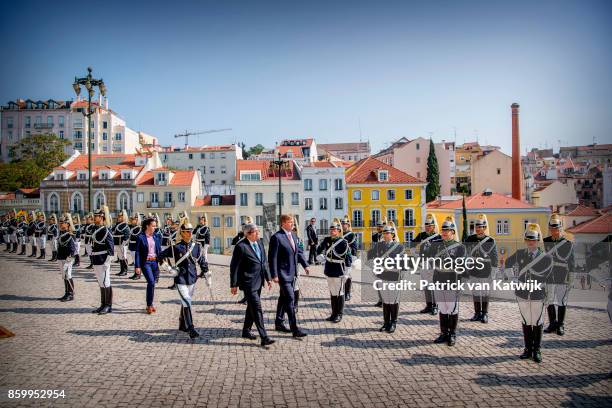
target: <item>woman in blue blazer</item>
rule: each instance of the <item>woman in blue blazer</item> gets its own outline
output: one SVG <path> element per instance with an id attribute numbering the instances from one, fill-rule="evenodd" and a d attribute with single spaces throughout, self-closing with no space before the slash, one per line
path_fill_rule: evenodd
<path id="1" fill-rule="evenodd" d="M 155 285 L 156 281 L 159 276 L 159 264 L 162 260 L 160 256 L 161 254 L 161 239 L 158 235 L 154 233 L 157 226 L 155 218 L 146 218 L 142 223 L 141 233 L 137 236 L 136 243 L 134 264 L 135 266 L 135 273 L 139 274 L 143 273 L 147 282 L 146 300 L 147 306 L 146 310 L 149 315 L 156 312 L 153 302 Z"/>

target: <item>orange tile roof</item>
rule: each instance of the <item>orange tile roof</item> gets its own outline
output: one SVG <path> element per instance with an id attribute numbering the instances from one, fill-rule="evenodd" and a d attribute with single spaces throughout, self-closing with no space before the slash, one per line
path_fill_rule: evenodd
<path id="1" fill-rule="evenodd" d="M 283 157 L 287 157 L 287 155 L 290 151 L 292 153 L 292 157 L 298 158 L 302 158 L 304 157 L 302 149 L 302 147 L 307 147 L 305 146 L 278 146 L 276 149 Z"/>
<path id="2" fill-rule="evenodd" d="M 397 184 L 420 183 L 424 183 L 424 181 L 420 180 L 413 176 L 406 173 L 372 157 L 368 157 L 355 163 L 346 170 L 346 184 L 359 184 L 370 183 L 377 184 L 381 183 L 378 179 L 376 172 L 378 170 L 388 170 L 388 180 L 381 184 Z"/>
<path id="3" fill-rule="evenodd" d="M 569 216 L 598 216 L 599 214 L 596 210 L 590 207 L 587 207 L 583 205 L 578 205 L 578 206 L 566 214 L 564 215 Z"/>
<path id="4" fill-rule="evenodd" d="M 277 170 L 271 169 L 271 161 L 267 160 L 236 160 L 236 180 L 240 180 L 240 175 L 241 171 L 260 171 L 262 181 L 264 180 L 278 178 Z M 287 161 L 289 164 L 289 169 L 283 170 L 281 178 L 288 180 L 298 180 L 299 176 L 297 172 L 293 161 Z"/>
<path id="5" fill-rule="evenodd" d="M 525 202 L 497 193 L 492 193 L 486 196 L 483 192 L 466 198 L 466 209 L 532 209 L 537 207 Z M 458 200 L 447 201 L 439 204 L 437 200 L 431 202 L 426 205 L 428 209 L 462 209 L 462 199 L 456 199 Z"/>
<path id="6" fill-rule="evenodd" d="M 135 166 L 135 159 L 136 155 L 132 154 L 92 154 L 92 170 L 97 170 L 103 168 L 112 168 L 113 170 L 117 170 L 131 168 L 139 169 L 143 166 Z M 67 170 L 72 171 L 88 169 L 88 157 L 85 153 L 78 156 L 66 166 L 60 166 L 53 168 L 59 170 Z"/>
<path id="7" fill-rule="evenodd" d="M 606 213 L 596 218 L 579 224 L 571 228 L 567 229 L 567 231 L 573 234 L 579 233 L 592 234 L 612 234 L 612 213 Z"/>
<path id="8" fill-rule="evenodd" d="M 196 170 L 167 170 L 172 172 L 173 175 L 168 185 L 173 186 L 191 186 L 194 178 L 196 174 Z M 154 176 L 155 172 L 161 169 L 154 169 L 143 174 L 137 181 L 137 185 L 154 185 Z"/>

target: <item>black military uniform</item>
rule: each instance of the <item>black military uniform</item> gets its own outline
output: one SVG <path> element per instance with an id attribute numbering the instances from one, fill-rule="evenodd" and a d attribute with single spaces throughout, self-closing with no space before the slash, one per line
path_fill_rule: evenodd
<path id="1" fill-rule="evenodd" d="M 93 250 L 92 249 L 92 236 L 96 229 L 96 227 L 94 223 L 89 223 L 85 225 L 84 243 L 85 241 L 86 251 L 88 248 L 88 254 L 90 261 L 90 265 L 85 269 L 94 269 L 92 256 L 91 254 Z"/>
<path id="2" fill-rule="evenodd" d="M 419 244 L 419 256 L 425 255 L 433 243 L 438 242 L 442 240 L 441 236 L 435 232 L 430 234 L 422 230 L 412 241 L 415 245 Z M 424 292 L 426 303 L 426 307 L 419 312 L 422 313 L 429 313 L 435 316 L 438 312 L 438 306 L 436 303 L 433 290 L 425 288 Z M 431 282 L 433 278 L 433 271 L 423 270 L 420 271 L 421 275 L 421 279 L 427 280 Z"/>
<path id="3" fill-rule="evenodd" d="M 63 302 L 74 300 L 74 283 L 72 277 L 72 263 L 69 258 L 78 255 L 75 236 L 69 231 L 60 232 L 58 240 L 57 260 L 64 280 L 65 292 L 64 296 L 58 299 Z"/>
<path id="4" fill-rule="evenodd" d="M 33 219 L 28 223 L 27 231 L 27 235 L 29 240 L 30 240 L 31 246 L 31 254 L 27 257 L 36 257 L 37 253 L 36 246 L 36 238 L 35 240 L 34 235 L 36 228 L 36 221 L 37 220 Z"/>
<path id="5" fill-rule="evenodd" d="M 210 229 L 208 225 L 204 225 L 200 224 L 194 230 L 194 235 L 195 239 L 201 246 L 203 251 L 203 255 L 205 262 L 205 268 L 202 269 L 200 277 L 204 277 L 202 276 L 209 271 L 208 261 L 207 254 L 208 248 L 210 244 Z"/>
<path id="6" fill-rule="evenodd" d="M 476 233 L 467 237 L 465 241 L 466 249 L 469 257 L 475 258 L 479 257 L 483 259 L 484 263 L 484 267 L 480 270 L 475 268 L 469 271 L 469 276 L 466 272 L 466 277 L 469 277 L 470 281 L 476 283 L 487 283 L 491 285 L 494 271 L 496 271 L 498 260 L 497 249 L 495 239 L 487 235 L 478 236 Z M 469 321 L 480 321 L 483 323 L 488 323 L 489 290 L 472 290 L 475 314 Z"/>
<path id="7" fill-rule="evenodd" d="M 351 266 L 352 262 L 352 258 L 348 242 L 340 236 L 335 238 L 327 235 L 317 248 L 317 255 L 325 253 L 325 260 L 324 273 L 327 278 L 328 286 L 330 293 L 332 314 L 325 320 L 337 323 L 342 320 L 345 301 L 344 294 L 344 281 L 346 268 Z M 332 223 L 329 230 L 336 229 L 341 233 L 341 225 Z"/>
<path id="8" fill-rule="evenodd" d="M 46 224 L 44 220 L 37 220 L 35 228 L 34 236 L 37 241 L 37 246 L 40 251 L 40 255 L 35 259 L 45 259 L 46 253 L 46 244 L 47 228 Z"/>
<path id="9" fill-rule="evenodd" d="M 141 225 L 136 224 L 131 227 L 128 248 L 130 252 L 134 261 L 135 257 L 135 253 L 137 245 L 137 238 L 139 234 L 140 234 L 142 230 Z M 129 279 L 136 280 L 141 279 L 141 274 L 135 272 Z"/>
<path id="10" fill-rule="evenodd" d="M 100 289 L 101 305 L 98 309 L 91 312 L 93 313 L 104 314 L 112 312 L 113 295 L 110 277 L 110 264 L 114 251 L 114 243 L 112 234 L 109 228 L 104 225 L 94 225 L 94 231 L 91 236 L 92 244 L 92 253 L 91 255 L 93 266 Z M 97 211 L 96 216 L 100 215 L 104 216 L 104 212 Z"/>
<path id="11" fill-rule="evenodd" d="M 56 261 L 57 259 L 57 243 L 56 241 L 59 236 L 59 229 L 57 223 L 52 223 L 54 224 L 49 224 L 47 228 L 47 240 L 51 243 L 52 247 L 52 258 L 48 261 Z"/>
<path id="12" fill-rule="evenodd" d="M 350 231 L 343 232 L 343 237 L 349 245 L 350 249 L 350 253 L 352 257 L 357 257 L 357 238 L 354 232 Z M 351 295 L 352 277 L 350 273 L 351 268 L 349 266 L 347 269 L 347 274 L 345 284 L 345 301 L 350 301 Z M 350 225 L 347 219 L 342 221 L 342 225 L 346 224 Z"/>
<path id="13" fill-rule="evenodd" d="M 18 221 L 13 217 L 12 217 L 9 222 L 8 227 L 9 236 L 12 242 L 12 248 L 10 252 L 11 253 L 15 253 L 17 252 L 18 244 L 17 234 L 18 228 Z"/>
<path id="14" fill-rule="evenodd" d="M 194 289 L 198 278 L 197 265 L 203 268 L 205 264 L 201 245 L 196 242 L 186 242 L 182 240 L 180 242 L 167 248 L 162 251 L 161 257 L 172 259 L 176 269 L 178 269 L 178 275 L 173 279 L 179 294 L 182 307 L 179 319 L 179 330 L 188 332 L 191 339 L 200 336 L 194 326 L 191 308 Z M 190 225 L 181 225 L 181 229 L 191 229 Z"/>
<path id="15" fill-rule="evenodd" d="M 25 255 L 26 253 L 26 249 L 27 233 L 28 225 L 26 222 L 25 217 L 22 216 L 21 220 L 18 222 L 17 227 L 17 235 L 18 241 L 21 245 L 21 252 L 17 255 Z"/>
<path id="16" fill-rule="evenodd" d="M 123 221 L 118 223 L 114 226 L 112 231 L 114 243 L 119 261 L 120 267 L 120 271 L 115 275 L 119 276 L 123 276 L 127 275 L 128 267 L 126 252 L 127 252 L 127 248 L 125 248 L 129 241 L 130 231 L 130 227 L 127 222 Z"/>
<path id="17" fill-rule="evenodd" d="M 547 310 L 549 321 L 549 325 L 543 332 L 550 333 L 555 332 L 559 335 L 564 335 L 564 320 L 566 315 L 567 303 L 571 286 L 571 275 L 575 270 L 574 248 L 572 242 L 561 236 L 556 240 L 550 236 L 543 239 L 545 250 L 548 254 L 552 256 L 553 262 L 552 272 L 547 283 L 549 294 Z"/>

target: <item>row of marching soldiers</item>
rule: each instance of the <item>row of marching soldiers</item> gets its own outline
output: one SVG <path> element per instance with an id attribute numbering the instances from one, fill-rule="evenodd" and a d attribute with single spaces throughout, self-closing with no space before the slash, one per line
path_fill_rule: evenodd
<path id="1" fill-rule="evenodd" d="M 204 278 L 210 289 L 211 281 L 207 255 L 210 242 L 210 232 L 205 215 L 201 216 L 197 227 L 193 228 L 184 215 L 176 221 L 169 217 L 162 227 L 158 216 L 150 214 L 143 221 L 138 213 L 129 218 L 125 210 L 120 212 L 114 225 L 107 207 L 102 208 L 86 216 L 82 225 L 77 214 L 74 218 L 68 213 L 58 218 L 55 214 L 50 215 L 48 220 L 43 212 L 31 213 L 29 218 L 14 211 L 2 216 L 0 224 L 0 238 L 6 245 L 6 252 L 15 253 L 21 244 L 19 255 L 27 255 L 26 247 L 29 242 L 33 248 L 30 257 L 45 260 L 47 246 L 51 247 L 52 255 L 50 261 L 57 261 L 64 284 L 64 296 L 58 299 L 63 302 L 75 300 L 75 287 L 72 275 L 73 268 L 80 266 L 80 247 L 82 241 L 91 264 L 86 268 L 94 270 L 100 290 L 100 306 L 91 312 L 103 315 L 112 312 L 113 298 L 110 269 L 113 256 L 117 257 L 120 268 L 118 276 L 126 276 L 129 268 L 128 252 L 136 270 L 130 279 L 140 279 L 143 274 L 147 280 L 146 301 L 146 313 L 151 314 L 156 312 L 153 302 L 155 285 L 159 278 L 160 268 L 168 270 L 174 278 L 172 289 L 177 289 L 182 306 L 179 321 L 179 329 L 188 333 L 193 338 L 199 336 L 193 325 L 191 306 L 195 283 L 198 278 Z M 201 269 L 197 275 L 196 265 Z"/>
<path id="2" fill-rule="evenodd" d="M 532 358 L 536 362 L 542 362 L 541 349 L 542 332 L 564 335 L 567 305 L 571 282 L 571 273 L 575 271 L 573 243 L 565 238 L 560 217 L 553 213 L 548 222 L 550 236 L 544 238 L 538 224 L 532 223 L 527 225 L 524 235 L 524 248 L 520 248 L 503 262 L 504 270 L 510 280 L 521 282 L 531 281 L 542 284 L 542 290 L 516 290 L 515 294 L 521 315 L 525 347 L 520 359 Z M 475 286 L 482 289 L 472 291 L 474 314 L 470 321 L 488 322 L 490 295 L 490 287 L 500 265 L 495 239 L 488 235 L 488 224 L 486 215 L 480 214 L 475 223 L 475 233 L 467 237 L 463 243 L 458 241 L 456 224 L 452 217 L 447 217 L 439 229 L 434 215 L 428 214 L 424 224 L 424 231 L 415 238 L 408 251 L 410 255 L 434 258 L 450 258 L 479 257 L 484 260 L 484 267 L 460 274 L 454 270 L 436 269 L 424 269 L 420 271 L 421 279 L 433 283 L 450 283 L 462 280 L 488 285 Z M 457 290 L 433 290 L 425 289 L 426 306 L 420 313 L 439 314 L 440 334 L 433 343 L 445 343 L 452 347 L 456 341 L 461 291 Z M 373 237 L 374 245 L 368 252 L 368 259 L 394 257 L 406 250 L 399 242 L 395 226 L 391 223 L 380 226 Z M 399 307 L 400 289 L 384 289 L 379 291 L 379 303 L 383 308 L 384 323 L 380 330 L 391 333 L 395 331 Z M 376 278 L 389 282 L 400 282 L 406 272 L 401 270 L 386 270 Z M 549 326 L 544 330 L 544 308 L 548 311 Z"/>

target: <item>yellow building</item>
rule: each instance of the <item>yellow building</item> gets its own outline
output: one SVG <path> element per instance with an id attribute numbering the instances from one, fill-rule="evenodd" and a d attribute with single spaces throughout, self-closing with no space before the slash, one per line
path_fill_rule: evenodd
<path id="1" fill-rule="evenodd" d="M 371 235 L 376 229 L 376 224 L 384 219 L 395 222 L 398 232 L 398 238 L 403 242 L 410 240 L 420 232 L 425 211 L 425 182 L 376 159 L 369 157 L 354 164 L 346 170 L 345 176 L 348 193 L 348 207 L 353 229 L 357 236 L 360 244 L 367 246 L 371 243 Z"/>
<path id="2" fill-rule="evenodd" d="M 192 217 L 191 220 L 194 226 L 198 224 L 200 215 L 206 214 L 207 218 L 207 223 L 210 229 L 211 239 L 209 252 L 217 254 L 231 254 L 231 242 L 238 232 L 240 225 L 238 218 L 238 210 L 235 204 L 235 195 L 209 195 L 202 198 L 198 198 L 191 210 Z"/>
<path id="3" fill-rule="evenodd" d="M 500 251 L 513 253 L 518 248 L 523 247 L 523 236 L 527 223 L 535 222 L 539 224 L 544 235 L 548 236 L 548 219 L 550 215 L 550 209 L 543 207 L 537 207 L 525 202 L 493 192 L 486 191 L 481 193 L 470 196 L 465 198 L 467 218 L 468 234 L 474 234 L 474 224 L 479 213 L 486 214 L 489 228 L 489 235 L 496 239 Z M 454 216 L 458 229 L 457 234 L 460 239 L 463 231 L 462 198 L 448 201 L 433 201 L 427 204 L 427 212 L 434 214 L 439 226 L 447 216 Z"/>

